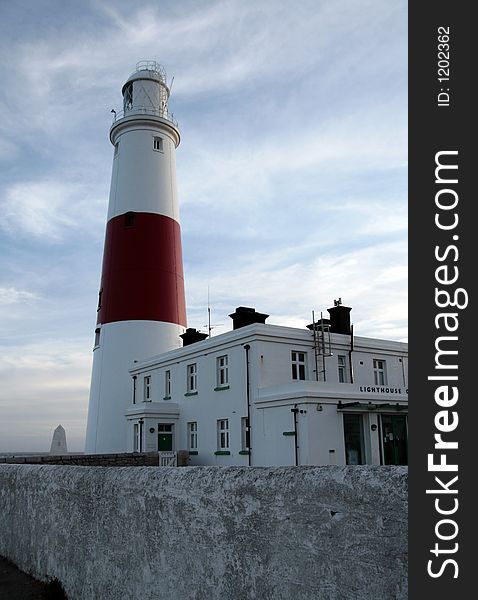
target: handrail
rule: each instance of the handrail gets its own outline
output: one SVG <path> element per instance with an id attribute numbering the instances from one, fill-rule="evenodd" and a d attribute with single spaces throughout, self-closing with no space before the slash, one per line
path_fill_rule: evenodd
<path id="1" fill-rule="evenodd" d="M 125 110 L 116 112 L 117 111 L 111 110 L 114 114 L 113 120 L 113 124 L 121 119 L 129 116 L 133 116 L 139 114 L 143 114 L 157 116 L 169 121 L 178 128 L 178 123 L 173 114 L 166 111 L 161 111 L 158 109 L 154 109 L 147 107 L 135 107 L 124 111 Z"/>

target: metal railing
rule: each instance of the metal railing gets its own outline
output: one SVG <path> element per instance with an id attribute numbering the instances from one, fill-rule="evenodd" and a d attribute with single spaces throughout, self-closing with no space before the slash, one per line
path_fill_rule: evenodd
<path id="1" fill-rule="evenodd" d="M 164 451 L 160 451 L 158 452 L 159 456 L 159 466 L 169 466 L 176 467 L 177 465 L 177 454 L 176 452 Z"/>
<path id="2" fill-rule="evenodd" d="M 158 109 L 153 109 L 149 107 L 135 107 L 124 111 L 125 110 L 119 111 L 112 110 L 113 114 L 113 124 L 121 119 L 129 116 L 140 115 L 147 115 L 156 116 L 164 119 L 172 123 L 176 127 L 178 128 L 178 123 L 173 114 L 166 111 L 162 111 Z"/>

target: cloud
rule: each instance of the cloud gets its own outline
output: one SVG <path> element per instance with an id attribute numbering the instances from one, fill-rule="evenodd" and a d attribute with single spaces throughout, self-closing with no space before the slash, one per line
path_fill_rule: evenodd
<path id="1" fill-rule="evenodd" d="M 32 236 L 41 240 L 53 242 L 61 240 L 69 229 L 88 229 L 91 216 L 95 215 L 94 189 L 86 184 L 72 182 L 64 183 L 56 179 L 47 180 L 27 181 L 11 184 L 6 190 L 3 205 L 3 219 L 0 227 L 6 232 L 16 236 Z"/>
<path id="2" fill-rule="evenodd" d="M 20 303 L 27 302 L 38 299 L 38 295 L 27 291 L 22 290 L 18 290 L 13 287 L 0 287 L 0 305 L 7 305 Z"/>

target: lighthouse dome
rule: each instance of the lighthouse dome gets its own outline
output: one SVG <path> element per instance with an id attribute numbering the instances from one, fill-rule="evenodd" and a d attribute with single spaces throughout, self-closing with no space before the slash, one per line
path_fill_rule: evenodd
<path id="1" fill-rule="evenodd" d="M 141 61 L 136 64 L 136 70 L 131 74 L 122 88 L 123 102 L 123 112 L 121 116 L 136 112 L 156 115 L 168 118 L 168 103 L 170 91 L 166 83 L 166 73 L 164 67 L 155 61 Z"/>

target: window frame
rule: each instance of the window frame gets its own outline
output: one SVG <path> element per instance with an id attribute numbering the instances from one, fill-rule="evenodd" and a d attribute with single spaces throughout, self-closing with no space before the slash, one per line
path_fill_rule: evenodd
<path id="1" fill-rule="evenodd" d="M 228 354 L 216 357 L 216 388 L 224 388 L 229 386 L 229 381 L 228 374 L 229 368 Z M 222 377 L 223 381 L 220 381 Z"/>
<path id="2" fill-rule="evenodd" d="M 338 364 L 338 379 L 339 383 L 348 383 L 347 374 L 347 359 L 346 355 L 339 355 L 337 356 Z M 341 364 L 341 360 L 342 358 L 343 362 Z"/>
<path id="3" fill-rule="evenodd" d="M 305 381 L 307 378 L 307 352 L 300 350 L 291 350 L 291 373 L 293 381 Z M 303 356 L 303 360 L 299 360 L 299 356 Z"/>
<path id="4" fill-rule="evenodd" d="M 198 451 L 198 425 L 197 420 L 193 422 L 187 422 L 187 447 L 188 451 Z"/>
<path id="5" fill-rule="evenodd" d="M 218 451 L 230 451 L 230 438 L 229 419 L 217 419 L 217 447 Z"/>
<path id="6" fill-rule="evenodd" d="M 250 432 L 249 419 L 246 415 L 246 417 L 241 417 L 241 450 L 244 452 L 250 451 Z"/>
<path id="7" fill-rule="evenodd" d="M 168 399 L 171 398 L 171 370 L 169 369 L 165 371 L 165 381 L 164 379 L 165 387 L 165 394 L 164 399 Z"/>
<path id="8" fill-rule="evenodd" d="M 145 375 L 143 379 L 143 401 L 146 402 L 151 402 L 152 400 L 152 393 L 151 395 L 152 387 L 152 379 L 151 375 Z"/>
<path id="9" fill-rule="evenodd" d="M 164 153 L 164 140 L 162 137 L 158 136 L 154 136 L 153 139 L 153 150 L 157 152 L 160 152 Z"/>
<path id="10" fill-rule="evenodd" d="M 387 386 L 388 382 L 386 366 L 386 361 L 387 360 L 383 359 L 373 358 L 374 385 L 379 386 Z M 382 381 L 379 380 L 382 379 Z"/>
<path id="11" fill-rule="evenodd" d="M 187 376 L 187 384 L 186 388 L 188 394 L 192 394 L 197 393 L 198 389 L 197 382 L 197 363 L 191 363 L 186 366 Z"/>

